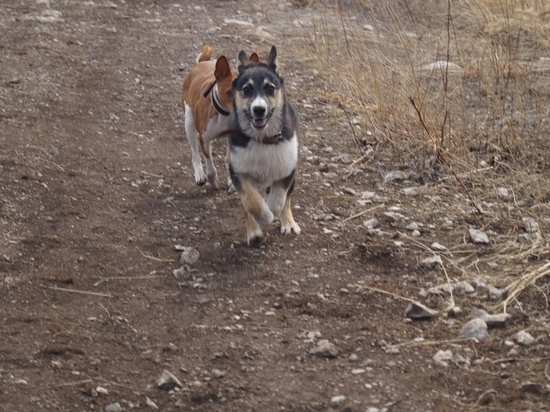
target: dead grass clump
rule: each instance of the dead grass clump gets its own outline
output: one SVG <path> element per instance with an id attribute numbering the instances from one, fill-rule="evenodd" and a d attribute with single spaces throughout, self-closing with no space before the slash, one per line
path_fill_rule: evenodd
<path id="1" fill-rule="evenodd" d="M 520 227 L 523 216 L 531 216 L 540 223 L 541 237 L 536 240 L 537 249 L 549 249 L 544 235 L 549 227 L 547 204 L 550 200 L 550 161 L 546 153 L 550 107 L 550 5 L 540 0 L 465 0 L 441 2 L 433 0 L 374 1 L 370 0 L 346 0 L 337 3 L 316 1 L 309 33 L 309 44 L 317 67 L 326 84 L 325 97 L 339 106 L 348 118 L 360 119 L 361 130 L 371 132 L 392 162 L 409 165 L 434 185 L 443 185 L 465 196 L 472 206 L 473 217 L 481 227 Z M 497 188 L 506 188 L 512 196 L 512 201 L 504 202 L 497 195 Z M 516 233 L 511 233 L 509 239 L 514 243 Z"/>

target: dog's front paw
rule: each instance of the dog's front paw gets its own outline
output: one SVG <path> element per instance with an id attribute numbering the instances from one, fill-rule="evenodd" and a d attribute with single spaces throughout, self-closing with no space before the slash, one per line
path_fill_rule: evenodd
<path id="1" fill-rule="evenodd" d="M 285 235 L 288 234 L 294 233 L 296 234 L 300 234 L 301 230 L 299 226 L 295 223 L 291 224 L 293 225 L 282 225 L 281 228 L 281 233 Z"/>
<path id="2" fill-rule="evenodd" d="M 255 228 L 255 229 L 248 232 L 247 235 L 247 244 L 252 247 L 257 247 L 262 243 L 263 237 L 263 233 L 261 229 L 259 228 Z"/>

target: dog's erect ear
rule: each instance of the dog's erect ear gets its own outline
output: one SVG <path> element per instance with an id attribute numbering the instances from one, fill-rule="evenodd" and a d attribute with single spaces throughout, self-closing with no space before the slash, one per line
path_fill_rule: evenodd
<path id="1" fill-rule="evenodd" d="M 250 56 L 249 61 L 255 63 L 259 63 L 259 59 L 260 61 L 258 54 L 255 52 L 253 52 Z"/>
<path id="2" fill-rule="evenodd" d="M 218 80 L 229 77 L 232 75 L 230 66 L 228 61 L 226 57 L 222 55 L 217 59 L 215 67 L 215 72 L 214 72 L 216 80 Z"/>
<path id="3" fill-rule="evenodd" d="M 248 58 L 245 51 L 243 50 L 241 50 L 238 55 L 238 60 L 241 66 L 242 65 L 247 65 L 248 63 Z"/>
<path id="4" fill-rule="evenodd" d="M 268 56 L 267 59 L 267 63 L 268 67 L 276 73 L 278 72 L 277 67 L 278 66 L 277 51 L 275 46 L 272 46 Z"/>

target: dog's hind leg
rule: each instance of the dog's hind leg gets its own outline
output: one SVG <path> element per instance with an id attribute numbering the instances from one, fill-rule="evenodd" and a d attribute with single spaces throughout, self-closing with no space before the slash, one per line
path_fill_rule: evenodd
<path id="1" fill-rule="evenodd" d="M 207 178 L 209 183 L 216 188 L 218 188 L 218 178 L 217 171 L 214 164 L 212 157 L 212 147 L 211 140 L 204 138 L 204 152 Z"/>
<path id="2" fill-rule="evenodd" d="M 191 108 L 187 105 L 185 105 L 185 128 L 186 134 L 191 150 L 192 162 L 194 170 L 195 183 L 200 186 L 204 185 L 207 181 L 207 177 L 204 172 L 202 164 L 200 142 L 200 137 L 198 132 L 195 127 L 193 112 Z"/>

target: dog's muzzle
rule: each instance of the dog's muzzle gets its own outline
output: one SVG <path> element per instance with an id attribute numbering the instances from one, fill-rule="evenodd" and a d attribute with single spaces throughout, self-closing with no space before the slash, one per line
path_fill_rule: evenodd
<path id="1" fill-rule="evenodd" d="M 262 129 L 266 127 L 273 113 L 273 110 L 269 111 L 266 107 L 261 106 L 253 107 L 251 111 L 246 111 L 245 114 L 247 118 L 251 123 L 254 128 L 258 129 Z"/>

